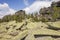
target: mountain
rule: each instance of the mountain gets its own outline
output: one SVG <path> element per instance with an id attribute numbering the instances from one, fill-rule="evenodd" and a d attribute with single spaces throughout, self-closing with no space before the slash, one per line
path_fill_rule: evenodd
<path id="1" fill-rule="evenodd" d="M 24 9 L 22 9 L 26 11 L 26 13 L 30 13 L 39 12 L 40 9 L 42 8 L 51 6 L 51 1 L 35 1 L 33 4 L 28 7 L 27 7 Z"/>

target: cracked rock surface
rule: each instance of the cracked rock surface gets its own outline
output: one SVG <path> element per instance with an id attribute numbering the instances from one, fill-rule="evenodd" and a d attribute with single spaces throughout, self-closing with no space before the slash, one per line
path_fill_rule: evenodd
<path id="1" fill-rule="evenodd" d="M 60 28 L 59 30 L 60 26 L 59 23 L 60 25 L 60 21 L 54 22 L 45 22 L 47 23 L 41 22 L 30 22 L 26 21 L 29 23 L 26 24 L 25 22 L 17 23 L 14 21 L 10 22 L 4 23 L 0 23 L 0 40 L 60 40 Z"/>

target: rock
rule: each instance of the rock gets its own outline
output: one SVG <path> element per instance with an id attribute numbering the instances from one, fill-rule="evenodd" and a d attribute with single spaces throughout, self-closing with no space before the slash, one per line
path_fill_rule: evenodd
<path id="1" fill-rule="evenodd" d="M 27 27 L 25 26 L 22 28 L 21 27 L 22 32 L 24 30 L 27 30 Z"/>
<path id="2" fill-rule="evenodd" d="M 25 39 L 26 40 L 35 40 L 34 35 L 29 34 Z"/>
<path id="3" fill-rule="evenodd" d="M 60 40 L 60 38 L 56 38 L 53 40 Z"/>
<path id="4" fill-rule="evenodd" d="M 55 40 L 51 37 L 47 36 L 43 37 L 39 37 L 35 39 L 37 40 Z"/>
<path id="5" fill-rule="evenodd" d="M 7 30 L 11 27 L 9 26 L 7 26 L 6 29 Z"/>
<path id="6" fill-rule="evenodd" d="M 18 36 L 16 35 L 20 34 L 16 31 L 12 31 L 10 34 L 10 35 L 14 36 Z"/>
<path id="7" fill-rule="evenodd" d="M 8 32 L 5 30 L 0 30 L 0 34 Z"/>
<path id="8" fill-rule="evenodd" d="M 50 27 L 47 28 L 54 30 L 60 30 L 60 21 L 55 21 L 57 22 L 49 22 L 45 23 Z"/>
<path id="9" fill-rule="evenodd" d="M 8 39 L 12 39 L 12 36 L 8 35 L 4 35 L 3 38 Z"/>
<path id="10" fill-rule="evenodd" d="M 13 27 L 13 30 L 16 26 L 15 24 Z"/>

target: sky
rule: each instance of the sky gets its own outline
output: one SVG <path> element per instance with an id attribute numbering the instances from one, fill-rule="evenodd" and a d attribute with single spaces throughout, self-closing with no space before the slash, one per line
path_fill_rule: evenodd
<path id="1" fill-rule="evenodd" d="M 60 1 L 58 0 L 0 0 L 0 18 L 6 15 L 10 14 L 14 14 L 16 11 L 24 9 L 22 10 L 24 10 L 28 13 L 32 12 L 37 11 L 41 8 L 45 7 L 49 7 L 51 5 L 52 1 Z"/>
<path id="2" fill-rule="evenodd" d="M 4 3 L 8 4 L 10 8 L 12 8 L 16 10 L 19 10 L 24 8 L 28 6 L 26 5 L 30 5 L 36 0 L 28 0 L 28 2 L 25 0 L 0 0 L 0 4 L 4 4 Z"/>

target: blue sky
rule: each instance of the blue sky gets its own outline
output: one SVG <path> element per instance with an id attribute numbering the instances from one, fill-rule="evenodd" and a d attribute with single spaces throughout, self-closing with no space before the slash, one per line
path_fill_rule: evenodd
<path id="1" fill-rule="evenodd" d="M 25 5 L 25 4 L 24 0 L 0 0 L 0 4 L 7 3 L 9 6 L 10 7 L 16 10 L 18 10 L 22 9 L 32 4 L 35 0 L 28 0 L 29 4 L 29 5 Z"/>

